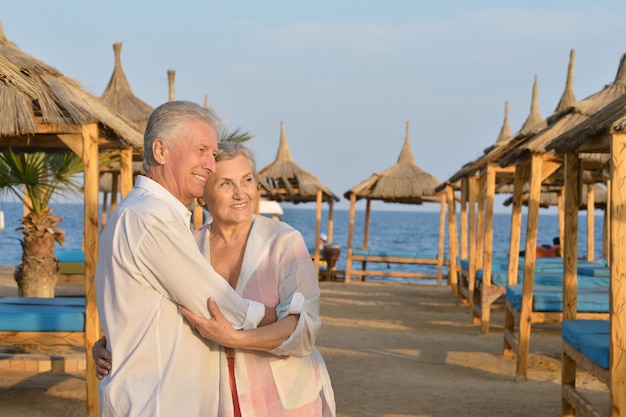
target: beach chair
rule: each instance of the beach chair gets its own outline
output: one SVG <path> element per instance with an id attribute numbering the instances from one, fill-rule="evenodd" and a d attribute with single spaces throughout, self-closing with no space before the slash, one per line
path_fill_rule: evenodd
<path id="1" fill-rule="evenodd" d="M 57 251 L 55 255 L 59 261 L 59 271 L 60 275 L 56 285 L 85 285 L 85 260 L 83 251 Z"/>
<path id="2" fill-rule="evenodd" d="M 346 275 L 357 275 L 360 281 L 365 281 L 367 276 L 374 277 L 409 278 L 415 278 L 432 279 L 437 280 L 437 285 L 442 285 L 443 277 L 443 269 L 445 265 L 450 265 L 446 261 L 444 254 L 432 254 L 404 251 L 382 251 L 358 249 L 354 249 L 349 260 L 351 267 L 346 269 Z M 367 263 L 377 263 L 396 264 L 426 266 L 436 266 L 436 272 L 414 271 L 404 271 L 392 270 L 388 268 L 384 270 L 367 269 Z M 354 262 L 360 263 L 361 268 L 355 268 L 351 265 Z"/>
<path id="3" fill-rule="evenodd" d="M 606 320 L 594 320 L 577 319 L 562 321 L 563 354 L 562 359 L 562 384 L 561 395 L 562 401 L 568 404 L 576 412 L 586 416 L 599 416 L 603 415 L 591 401 L 576 388 L 576 377 L 579 369 L 584 370 L 608 386 L 610 377 L 609 368 L 609 354 L 610 322 Z"/>
<path id="4" fill-rule="evenodd" d="M 0 297 L 0 345 L 26 345 L 49 346 L 85 346 L 85 297 L 77 297 L 35 298 L 15 297 Z"/>
<path id="5" fill-rule="evenodd" d="M 544 273 L 539 275 L 537 280 L 539 284 L 532 283 L 528 286 L 521 285 L 507 286 L 506 290 L 503 356 L 517 359 L 516 380 L 526 380 L 531 330 L 533 324 L 560 324 L 563 320 L 563 291 L 562 276 L 557 273 L 549 274 Z M 609 278 L 578 275 L 577 307 L 578 311 L 577 317 L 584 319 L 606 320 L 609 316 Z M 545 279 L 550 276 L 554 276 L 554 280 L 550 282 Z"/>

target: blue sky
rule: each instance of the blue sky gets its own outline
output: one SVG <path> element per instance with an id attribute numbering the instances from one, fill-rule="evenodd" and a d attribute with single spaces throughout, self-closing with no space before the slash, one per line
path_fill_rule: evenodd
<path id="1" fill-rule="evenodd" d="M 113 71 L 113 42 L 123 42 L 122 65 L 136 96 L 155 107 L 168 99 L 167 69 L 176 70 L 176 98 L 202 103 L 205 96 L 228 125 L 257 135 L 249 145 L 255 152 L 259 169 L 271 162 L 276 154 L 282 120 L 295 162 L 316 176 L 342 199 L 339 208 L 349 207 L 342 194 L 373 174 L 394 165 L 401 149 L 407 120 L 411 125 L 411 141 L 417 165 L 443 181 L 497 140 L 504 117 L 504 102 L 509 100 L 511 129 L 516 133 L 528 115 L 534 76 L 538 75 L 540 112 L 545 118 L 553 112 L 563 91 L 570 49 L 576 49 L 574 89 L 578 99 L 586 98 L 614 80 L 621 56 L 626 52 L 626 42 L 621 42 L 626 14 L 625 1 L 445 1 L 390 0 L 386 1 L 320 0 L 313 2 L 280 0 L 186 1 L 35 1 L 6 3 L 0 19 L 7 37 L 24 50 L 79 81 L 84 88 L 97 96 L 102 93 Z M 386 205 L 392 209 L 415 209 L 401 205 Z M 496 210 L 506 212 L 510 209 L 497 205 Z"/>

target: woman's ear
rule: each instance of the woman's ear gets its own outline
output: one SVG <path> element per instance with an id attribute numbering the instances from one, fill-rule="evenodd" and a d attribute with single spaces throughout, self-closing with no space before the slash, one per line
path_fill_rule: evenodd
<path id="1" fill-rule="evenodd" d="M 163 140 L 156 138 L 153 143 L 152 148 L 154 158 L 159 164 L 164 165 L 168 154 L 168 148 L 166 144 Z"/>
<path id="2" fill-rule="evenodd" d="M 196 200 L 199 205 L 203 208 L 206 209 L 206 201 L 202 198 L 204 197 L 197 197 Z"/>

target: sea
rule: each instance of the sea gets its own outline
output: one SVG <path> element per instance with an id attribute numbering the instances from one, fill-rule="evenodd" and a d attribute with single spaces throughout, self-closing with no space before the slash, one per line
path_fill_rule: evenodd
<path id="1" fill-rule="evenodd" d="M 437 252 L 439 233 L 439 212 L 382 210 L 372 210 L 371 217 L 369 243 L 368 247 L 372 250 L 407 251 L 433 254 Z M 21 261 L 22 251 L 20 241 L 22 233 L 18 230 L 22 213 L 22 205 L 14 202 L 0 202 L 0 206 L 4 219 L 4 229 L 0 230 L 0 265 L 18 265 Z M 82 250 L 83 208 L 81 203 L 51 203 L 53 213 L 63 219 L 58 228 L 65 230 L 65 243 L 57 246 L 57 251 L 67 251 Z M 315 242 L 315 208 L 283 207 L 284 213 L 280 219 L 300 231 L 307 245 L 312 248 Z M 334 209 L 334 219 L 333 244 L 339 245 L 341 251 L 336 267 L 338 271 L 345 270 L 347 247 L 349 210 Z M 494 257 L 507 257 L 510 232 L 510 213 L 495 213 L 494 217 L 493 238 Z M 544 213 L 540 212 L 539 221 L 538 244 L 551 244 L 554 237 L 559 235 L 557 213 Z M 436 266 L 423 266 L 377 263 L 369 263 L 368 269 L 376 270 L 436 272 Z M 603 213 L 597 210 L 594 223 L 594 237 L 595 259 L 602 259 Z M 354 248 L 362 247 L 365 215 L 364 211 L 356 210 Z M 586 255 L 587 224 L 586 213 L 581 211 L 579 221 L 579 256 Z M 410 283 L 437 283 L 433 280 L 374 277 L 366 277 L 372 281 L 392 281 Z M 322 233 L 327 233 L 327 210 L 322 210 Z M 521 249 L 524 248 L 526 225 L 526 218 L 523 214 L 522 226 Z M 446 254 L 448 249 L 447 225 L 446 225 L 445 248 Z"/>

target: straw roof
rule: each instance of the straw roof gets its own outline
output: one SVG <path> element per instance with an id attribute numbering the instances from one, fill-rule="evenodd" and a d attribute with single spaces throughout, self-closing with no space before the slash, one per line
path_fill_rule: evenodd
<path id="1" fill-rule="evenodd" d="M 352 194 L 356 195 L 356 199 L 380 200 L 387 202 L 414 204 L 421 204 L 425 200 L 436 195 L 435 187 L 441 182 L 432 175 L 424 171 L 415 164 L 415 159 L 410 145 L 409 132 L 409 122 L 406 122 L 406 134 L 402 149 L 395 165 L 381 172 L 375 173 L 369 178 L 346 192 L 343 197 L 349 199 Z"/>
<path id="2" fill-rule="evenodd" d="M 608 142 L 603 140 L 608 135 L 615 132 L 626 130 L 626 93 L 572 129 L 555 138 L 546 148 L 562 154 L 577 151 L 584 143 L 588 147 L 587 151 L 605 152 L 609 152 L 609 147 Z M 595 143 L 589 139 L 597 139 Z"/>
<path id="3" fill-rule="evenodd" d="M 542 153 L 549 152 L 546 148 L 554 139 L 573 128 L 618 98 L 626 93 L 626 55 L 622 56 L 614 82 L 606 86 L 601 90 L 579 102 L 575 100 L 572 86 L 573 82 L 573 70 L 574 50 L 571 50 L 566 87 L 560 102 L 552 115 L 548 120 L 548 126 L 544 129 L 521 144 L 502 158 L 501 165 L 505 166 L 513 163 L 527 152 L 537 152 Z"/>
<path id="4" fill-rule="evenodd" d="M 554 190 L 550 190 L 550 188 L 542 186 L 542 190 L 539 203 L 541 208 L 546 208 L 557 205 L 557 201 L 558 191 Z M 606 188 L 597 183 L 593 185 L 594 191 L 594 204 L 595 208 L 606 208 L 607 200 L 607 192 Z M 582 187 L 581 202 L 581 207 L 586 209 L 588 191 L 587 187 Z M 522 199 L 523 205 L 528 205 L 528 201 L 529 195 L 528 191 L 524 191 Z M 513 201 L 513 195 L 503 202 L 503 206 L 510 206 Z"/>
<path id="5" fill-rule="evenodd" d="M 136 127 L 140 132 L 144 132 L 147 124 L 147 121 L 153 109 L 153 107 L 136 97 L 133 93 L 122 67 L 121 60 L 121 55 L 122 43 L 114 43 L 113 47 L 115 59 L 114 68 L 112 75 L 103 93 L 99 100 L 124 117 Z"/>
<path id="6" fill-rule="evenodd" d="M 263 196 L 269 199 L 280 201 L 288 201 L 296 203 L 316 201 L 318 191 L 322 191 L 322 200 L 327 201 L 332 200 L 339 201 L 339 198 L 320 182 L 317 177 L 305 170 L 295 163 L 288 145 L 283 122 L 281 120 L 280 129 L 280 142 L 276 157 L 274 161 L 259 171 L 259 176 L 261 181 L 261 185 L 265 191 Z"/>
<path id="7" fill-rule="evenodd" d="M 520 129 L 516 134 L 506 136 L 510 129 L 508 126 L 508 102 L 505 102 L 505 117 L 501 131 L 494 145 L 485 149 L 483 155 L 466 164 L 458 171 L 449 178 L 445 183 L 438 186 L 437 190 L 442 189 L 446 183 L 450 184 L 455 183 L 461 179 L 472 175 L 488 163 L 498 162 L 503 155 L 531 136 L 543 129 L 546 125 L 546 121 L 543 119 L 539 110 L 538 89 L 538 80 L 535 74 L 532 92 L 530 111 L 529 115 Z"/>
<path id="8" fill-rule="evenodd" d="M 55 68 L 24 52 L 7 39 L 0 25 L 0 102 L 2 106 L 0 117 L 0 148 L 27 149 L 31 151 L 41 151 L 68 148 L 57 135 L 80 133 L 80 126 L 97 122 L 99 129 L 99 145 L 100 149 L 130 146 L 138 150 L 142 149 L 143 141 L 142 135 L 126 121 L 92 95 L 81 88 L 78 82 L 65 76 Z"/>

